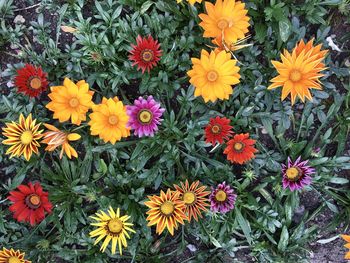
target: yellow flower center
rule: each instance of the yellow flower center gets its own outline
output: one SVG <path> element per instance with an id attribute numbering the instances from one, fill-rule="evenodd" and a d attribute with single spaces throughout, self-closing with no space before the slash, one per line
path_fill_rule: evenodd
<path id="1" fill-rule="evenodd" d="M 287 169 L 286 174 L 287 178 L 292 181 L 295 181 L 299 179 L 301 175 L 301 170 L 299 168 L 295 167 L 292 167 Z"/>
<path id="2" fill-rule="evenodd" d="M 174 211 L 174 205 L 171 201 L 167 201 L 165 202 L 161 205 L 160 209 L 163 214 L 167 216 L 172 214 Z"/>
<path id="3" fill-rule="evenodd" d="M 71 98 L 69 101 L 69 105 L 74 108 L 78 106 L 79 104 L 79 100 L 76 98 Z"/>
<path id="4" fill-rule="evenodd" d="M 111 115 L 110 117 L 109 115 L 108 122 L 112 125 L 116 125 L 118 122 L 118 117 L 115 115 Z"/>
<path id="5" fill-rule="evenodd" d="M 141 123 L 146 124 L 150 123 L 152 119 L 152 115 L 153 116 L 151 111 L 144 109 L 140 111 L 138 115 L 138 118 Z"/>
<path id="6" fill-rule="evenodd" d="M 243 147 L 244 147 L 243 143 L 239 142 L 238 142 L 234 144 L 233 148 L 237 151 L 239 152 L 242 151 Z"/>
<path id="7" fill-rule="evenodd" d="M 142 51 L 141 56 L 143 61 L 148 62 L 152 60 L 153 58 L 153 52 L 151 50 L 145 49 L 147 50 Z"/>
<path id="8" fill-rule="evenodd" d="M 21 263 L 22 262 L 18 257 L 14 256 L 13 256 L 8 259 L 8 263 Z"/>
<path id="9" fill-rule="evenodd" d="M 32 209 L 36 209 L 40 206 L 41 202 L 40 196 L 39 196 L 36 194 L 32 194 L 26 197 L 25 202 L 28 207 Z"/>
<path id="10" fill-rule="evenodd" d="M 21 136 L 20 139 L 22 143 L 22 144 L 27 145 L 31 143 L 33 139 L 33 135 L 31 131 L 24 131 Z"/>
<path id="11" fill-rule="evenodd" d="M 215 194 L 215 199 L 220 202 L 224 202 L 226 200 L 227 196 L 227 195 L 224 191 L 220 190 Z"/>
<path id="12" fill-rule="evenodd" d="M 218 28 L 222 30 L 226 29 L 227 27 L 231 27 L 232 25 L 233 24 L 226 19 L 222 18 L 223 19 L 220 19 L 217 23 Z"/>
<path id="13" fill-rule="evenodd" d="M 211 71 L 210 70 L 207 74 L 207 77 L 208 81 L 212 82 L 216 81 L 218 77 L 218 73 L 214 70 Z"/>
<path id="14" fill-rule="evenodd" d="M 40 79 L 41 78 L 35 77 L 32 79 L 31 79 L 30 83 L 30 87 L 34 89 L 39 89 L 41 87 L 42 83 Z"/>
<path id="15" fill-rule="evenodd" d="M 216 134 L 220 133 L 221 129 L 222 128 L 218 125 L 213 125 L 211 129 L 212 133 Z"/>
<path id="16" fill-rule="evenodd" d="M 290 74 L 290 80 L 294 82 L 296 82 L 300 80 L 302 76 L 300 71 L 298 70 L 292 70 Z"/>
<path id="17" fill-rule="evenodd" d="M 196 199 L 196 197 L 194 193 L 192 192 L 185 192 L 183 196 L 183 201 L 184 201 L 186 205 L 190 205 L 194 203 Z"/>
<path id="18" fill-rule="evenodd" d="M 32 195 L 29 199 L 29 200 L 32 204 L 36 206 L 40 204 L 40 197 L 37 195 Z"/>
<path id="19" fill-rule="evenodd" d="M 113 219 L 108 222 L 108 228 L 110 232 L 114 233 L 118 233 L 122 231 L 123 227 L 123 222 L 121 220 L 117 219 Z"/>

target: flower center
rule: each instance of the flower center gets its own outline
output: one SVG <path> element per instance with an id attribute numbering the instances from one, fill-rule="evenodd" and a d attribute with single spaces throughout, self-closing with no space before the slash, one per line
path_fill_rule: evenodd
<path id="1" fill-rule="evenodd" d="M 142 51 L 141 54 L 142 60 L 145 62 L 150 62 L 153 58 L 153 51 L 146 49 Z"/>
<path id="2" fill-rule="evenodd" d="M 163 214 L 167 216 L 171 215 L 174 211 L 174 205 L 171 201 L 167 201 L 165 202 L 161 205 L 160 209 Z"/>
<path id="3" fill-rule="evenodd" d="M 209 82 L 210 81 L 212 82 L 216 81 L 218 77 L 218 73 L 214 70 L 211 70 L 213 71 L 209 71 L 207 74 L 207 78 Z"/>
<path id="4" fill-rule="evenodd" d="M 227 195 L 224 191 L 220 190 L 215 194 L 215 199 L 220 202 L 224 202 L 227 198 Z"/>
<path id="5" fill-rule="evenodd" d="M 112 115 L 110 116 L 109 116 L 108 120 L 109 124 L 114 125 L 116 125 L 118 122 L 118 117 L 116 115 Z"/>
<path id="6" fill-rule="evenodd" d="M 108 228 L 110 232 L 115 233 L 120 233 L 122 231 L 123 227 L 123 222 L 121 220 L 117 219 L 113 219 L 108 222 Z"/>
<path id="7" fill-rule="evenodd" d="M 151 122 L 153 115 L 151 111 L 145 109 L 141 110 L 138 114 L 138 120 L 143 124 L 149 124 Z"/>
<path id="8" fill-rule="evenodd" d="M 299 70 L 292 70 L 290 74 L 290 80 L 294 82 L 296 82 L 300 80 L 302 76 Z"/>
<path id="9" fill-rule="evenodd" d="M 295 167 L 292 167 L 287 169 L 286 174 L 287 178 L 291 181 L 296 181 L 302 176 L 302 172 L 299 168 Z"/>
<path id="10" fill-rule="evenodd" d="M 79 100 L 76 98 L 71 98 L 69 101 L 69 105 L 74 108 L 78 106 L 79 104 Z"/>
<path id="11" fill-rule="evenodd" d="M 31 79 L 30 82 L 30 87 L 34 89 L 37 89 L 41 88 L 42 83 L 40 79 L 41 78 L 35 77 Z"/>
<path id="12" fill-rule="evenodd" d="M 21 263 L 22 262 L 18 257 L 14 256 L 13 256 L 8 259 L 8 263 Z"/>
<path id="13" fill-rule="evenodd" d="M 233 147 L 235 151 L 240 152 L 243 150 L 244 146 L 244 144 L 240 142 L 238 142 L 234 144 Z"/>
<path id="14" fill-rule="evenodd" d="M 41 202 L 40 196 L 39 196 L 36 194 L 32 194 L 28 196 L 27 196 L 25 200 L 27 206 L 32 209 L 36 209 L 40 206 Z"/>
<path id="15" fill-rule="evenodd" d="M 222 30 L 223 30 L 228 27 L 231 27 L 232 25 L 233 24 L 226 19 L 222 18 L 223 19 L 220 19 L 217 23 L 218 28 Z"/>
<path id="16" fill-rule="evenodd" d="M 217 125 L 213 125 L 211 129 L 212 133 L 217 134 L 221 132 L 221 126 Z"/>
<path id="17" fill-rule="evenodd" d="M 183 201 L 184 201 L 186 205 L 190 205 L 194 203 L 196 201 L 196 197 L 194 193 L 192 192 L 185 192 L 183 196 Z"/>
<path id="18" fill-rule="evenodd" d="M 33 139 L 33 135 L 31 131 L 24 131 L 21 136 L 20 139 L 22 143 L 22 144 L 27 145 L 31 143 Z"/>

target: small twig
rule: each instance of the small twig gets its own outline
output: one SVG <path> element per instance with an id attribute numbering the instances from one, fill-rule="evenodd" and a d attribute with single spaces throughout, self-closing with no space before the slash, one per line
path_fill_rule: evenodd
<path id="1" fill-rule="evenodd" d="M 14 12 L 22 11 L 34 8 L 40 6 L 41 3 L 36 3 L 38 4 L 35 4 L 31 6 L 25 7 L 26 8 L 15 9 Z"/>

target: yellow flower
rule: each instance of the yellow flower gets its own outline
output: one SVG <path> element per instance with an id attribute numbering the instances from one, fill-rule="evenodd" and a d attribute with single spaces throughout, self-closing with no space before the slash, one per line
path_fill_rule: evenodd
<path id="1" fill-rule="evenodd" d="M 145 205 L 150 208 L 147 212 L 148 215 L 147 220 L 149 221 L 148 226 L 156 225 L 156 232 L 159 236 L 163 232 L 166 226 L 171 235 L 174 235 L 174 228 L 178 230 L 178 224 L 184 224 L 184 220 L 189 220 L 185 214 L 185 203 L 179 199 L 180 193 L 175 191 L 173 193 L 169 188 L 165 194 L 162 190 L 159 196 L 153 195 L 148 197 L 150 201 L 146 201 Z"/>
<path id="2" fill-rule="evenodd" d="M 193 5 L 197 2 L 200 3 L 203 1 L 201 0 L 186 0 L 192 5 Z M 181 0 L 177 0 L 177 3 L 181 3 L 183 1 Z"/>
<path id="3" fill-rule="evenodd" d="M 205 2 L 205 5 L 207 14 L 203 13 L 199 15 L 202 21 L 200 25 L 204 30 L 203 37 L 215 38 L 218 43 L 221 43 L 223 39 L 228 45 L 234 44 L 237 40 L 245 38 L 245 34 L 248 32 L 249 22 L 249 18 L 246 14 L 249 12 L 245 9 L 245 4 L 239 1 L 231 0 L 217 0 L 214 6 L 211 2 Z"/>
<path id="4" fill-rule="evenodd" d="M 126 112 L 126 108 L 121 101 L 119 101 L 117 97 L 114 98 L 108 98 L 110 99 L 103 98 L 102 103 L 98 105 L 93 106 L 93 112 L 89 116 L 91 120 L 89 123 L 91 132 L 91 135 L 98 135 L 105 142 L 111 142 L 113 145 L 117 141 L 121 140 L 122 137 L 128 137 L 130 134 L 130 129 L 126 127 L 129 117 Z"/>
<path id="5" fill-rule="evenodd" d="M 341 237 L 348 243 L 343 247 L 345 247 L 350 249 L 350 235 L 341 235 Z M 350 251 L 348 251 L 345 256 L 344 258 L 348 260 L 350 260 Z"/>
<path id="6" fill-rule="evenodd" d="M 86 121 L 86 114 L 90 107 L 91 108 L 93 104 L 92 99 L 94 92 L 89 90 L 89 85 L 83 79 L 75 84 L 69 78 L 65 78 L 62 86 L 55 86 L 51 87 L 51 93 L 48 95 L 51 100 L 45 107 L 54 112 L 53 119 L 59 119 L 60 122 L 64 122 L 70 119 L 73 124 L 80 125 L 82 121 Z"/>
<path id="7" fill-rule="evenodd" d="M 44 126 L 50 131 L 46 131 L 43 135 L 43 138 L 42 143 L 45 143 L 49 145 L 44 149 L 47 151 L 54 151 L 57 147 L 62 146 L 62 147 L 59 158 L 62 159 L 63 155 L 64 151 L 70 160 L 72 156 L 77 158 L 79 156 L 78 155 L 76 151 L 69 143 L 69 141 L 75 141 L 80 139 L 81 137 L 79 134 L 75 133 L 70 133 L 61 131 L 52 125 L 48 124 L 44 124 Z"/>
<path id="8" fill-rule="evenodd" d="M 122 246 L 127 247 L 127 241 L 125 236 L 130 239 L 128 232 L 136 232 L 130 227 L 134 224 L 127 222 L 130 217 L 129 215 L 120 216 L 120 209 L 118 208 L 115 213 L 112 207 L 109 207 L 108 214 L 103 211 L 99 211 L 99 213 L 95 213 L 96 217 L 89 216 L 97 222 L 91 223 L 92 227 L 93 226 L 99 227 L 93 231 L 89 233 L 90 237 L 97 237 L 97 238 L 94 244 L 95 245 L 99 242 L 104 238 L 105 238 L 100 249 L 103 253 L 112 240 L 112 245 L 111 250 L 112 254 L 116 254 L 116 250 L 117 242 L 119 249 L 120 255 L 122 255 Z"/>
<path id="9" fill-rule="evenodd" d="M 290 93 L 292 106 L 295 103 L 296 95 L 304 102 L 306 98 L 312 101 L 312 97 L 309 89 L 314 89 L 321 90 L 322 88 L 319 78 L 325 75 L 318 73 L 326 68 L 322 61 L 324 60 L 327 50 L 321 51 L 321 45 L 313 46 L 313 40 L 310 41 L 305 45 L 302 39 L 297 46 L 293 50 L 290 54 L 286 49 L 281 55 L 282 63 L 277 61 L 272 61 L 272 63 L 277 70 L 279 75 L 271 80 L 272 84 L 267 89 L 272 89 L 283 86 L 281 98 L 282 102 Z"/>
<path id="10" fill-rule="evenodd" d="M 15 250 L 11 248 L 10 250 L 5 248 L 4 247 L 1 251 L 0 249 L 0 263 L 30 263 L 32 262 L 25 259 L 24 258 L 25 254 L 18 250 L 16 252 Z"/>
<path id="11" fill-rule="evenodd" d="M 3 128 L 3 135 L 7 137 L 2 143 L 6 145 L 12 145 L 6 152 L 6 154 L 11 154 L 10 159 L 14 156 L 20 156 L 23 154 L 26 160 L 28 161 L 33 153 L 38 154 L 38 148 L 40 145 L 38 141 L 43 135 L 41 134 L 44 130 L 39 130 L 40 124 L 36 124 L 36 119 L 32 120 L 32 116 L 31 114 L 25 119 L 22 113 L 19 118 L 19 123 L 14 122 L 10 123 L 6 123 L 6 128 Z"/>
<path id="12" fill-rule="evenodd" d="M 206 51 L 202 50 L 200 59 L 192 58 L 193 68 L 187 74 L 191 77 L 190 82 L 195 88 L 195 96 L 202 96 L 205 102 L 211 101 L 214 102 L 218 99 L 224 100 L 229 98 L 229 97 L 233 92 L 232 85 L 239 83 L 240 74 L 238 73 L 240 68 L 235 65 L 237 61 L 231 58 L 231 54 L 224 51 L 221 51 L 216 54 L 213 50 L 210 54 Z"/>

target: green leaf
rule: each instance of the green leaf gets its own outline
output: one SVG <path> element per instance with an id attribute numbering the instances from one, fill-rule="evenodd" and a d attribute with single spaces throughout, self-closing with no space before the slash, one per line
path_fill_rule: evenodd
<path id="1" fill-rule="evenodd" d="M 330 181 L 330 183 L 339 184 L 345 184 L 349 183 L 349 180 L 345 178 L 336 177 L 332 177 Z"/>
<path id="2" fill-rule="evenodd" d="M 290 35 L 291 31 L 291 25 L 289 21 L 287 20 L 283 21 L 279 21 L 279 30 L 280 36 L 282 41 L 285 42 L 287 41 Z"/>
<path id="3" fill-rule="evenodd" d="M 249 244 L 252 244 L 252 238 L 250 234 L 251 233 L 251 229 L 249 223 L 243 216 L 241 212 L 237 207 L 235 211 L 236 213 L 236 218 L 247 240 Z"/>
<path id="4" fill-rule="evenodd" d="M 284 252 L 286 249 L 288 244 L 289 238 L 288 228 L 285 226 L 283 226 L 280 238 L 278 245 L 278 250 Z"/>
<path id="5" fill-rule="evenodd" d="M 153 1 L 147 1 L 143 3 L 140 10 L 140 14 L 144 14 L 154 3 Z"/>

